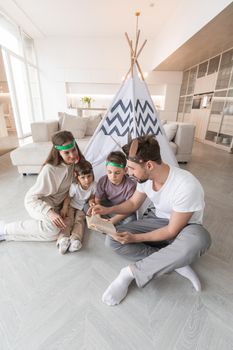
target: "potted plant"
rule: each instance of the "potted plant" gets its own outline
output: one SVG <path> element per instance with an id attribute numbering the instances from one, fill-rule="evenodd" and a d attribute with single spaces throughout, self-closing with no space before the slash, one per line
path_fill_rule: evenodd
<path id="1" fill-rule="evenodd" d="M 91 108 L 91 102 L 95 101 L 90 97 L 88 96 L 83 96 L 85 97 L 81 98 L 81 102 L 82 102 L 84 106 L 87 106 L 87 108 Z"/>

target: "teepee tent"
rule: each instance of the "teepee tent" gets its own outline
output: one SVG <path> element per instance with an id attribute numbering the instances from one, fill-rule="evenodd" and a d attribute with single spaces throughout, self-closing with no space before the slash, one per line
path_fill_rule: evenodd
<path id="1" fill-rule="evenodd" d="M 145 41 L 137 54 L 137 49 L 140 31 L 137 31 L 137 37 L 135 51 L 126 33 L 126 37 L 130 47 L 131 53 L 131 66 L 126 78 L 114 99 L 103 119 L 96 130 L 87 147 L 84 153 L 87 160 L 91 162 L 93 166 L 96 178 L 97 179 L 105 174 L 105 163 L 107 156 L 111 151 L 120 150 L 123 145 L 127 144 L 129 140 L 139 136 L 153 134 L 159 142 L 161 151 L 162 159 L 167 163 L 171 165 L 177 165 L 176 159 L 170 147 L 152 100 L 138 63 L 138 57 L 147 41 Z"/>

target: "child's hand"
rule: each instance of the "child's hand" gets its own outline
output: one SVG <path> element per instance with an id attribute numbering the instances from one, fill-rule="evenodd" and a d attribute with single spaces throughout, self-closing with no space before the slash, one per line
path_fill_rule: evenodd
<path id="1" fill-rule="evenodd" d="M 92 210 L 93 206 L 90 206 L 87 211 L 86 214 L 88 216 L 92 216 L 93 213 L 92 212 L 93 208 Z"/>
<path id="2" fill-rule="evenodd" d="M 95 205 L 92 209 L 92 216 L 93 214 L 97 215 L 97 214 L 101 215 L 105 215 L 110 213 L 111 212 L 111 208 L 109 207 L 105 207 L 99 204 Z"/>
<path id="3" fill-rule="evenodd" d="M 66 208 L 62 208 L 60 212 L 61 217 L 64 219 L 68 216 L 68 209 Z"/>

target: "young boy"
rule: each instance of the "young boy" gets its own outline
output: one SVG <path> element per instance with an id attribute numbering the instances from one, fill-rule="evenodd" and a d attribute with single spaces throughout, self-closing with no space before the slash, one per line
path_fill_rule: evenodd
<path id="1" fill-rule="evenodd" d="M 59 235 L 57 242 L 57 246 L 61 254 L 65 254 L 69 249 L 69 252 L 74 252 L 79 250 L 82 246 L 82 242 L 85 229 L 85 223 L 86 211 L 88 207 L 94 204 L 94 197 L 96 189 L 96 183 L 94 180 L 94 175 L 92 165 L 88 161 L 84 160 L 74 165 L 74 172 L 75 182 L 72 183 L 69 192 L 69 194 L 64 201 L 62 210 L 61 211 L 61 215 L 65 220 L 67 226 Z"/>
<path id="2" fill-rule="evenodd" d="M 110 206 L 119 204 L 127 200 L 134 194 L 136 187 L 136 183 L 130 178 L 126 174 L 127 170 L 126 165 L 126 158 L 123 152 L 117 151 L 110 153 L 107 158 L 106 163 L 106 168 L 107 174 L 100 178 L 97 184 L 97 188 L 95 196 L 95 204 L 102 204 L 106 206 Z M 115 225 L 121 223 L 128 223 L 136 218 L 135 214 L 131 214 L 130 216 L 125 215 L 113 214 L 110 218 L 111 223 Z"/>

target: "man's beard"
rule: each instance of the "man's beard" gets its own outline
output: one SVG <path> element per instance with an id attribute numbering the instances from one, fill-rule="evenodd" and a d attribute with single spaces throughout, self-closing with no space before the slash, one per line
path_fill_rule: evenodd
<path id="1" fill-rule="evenodd" d="M 142 179 L 140 179 L 134 176 L 131 177 L 137 181 L 137 182 L 141 184 L 144 183 L 149 180 L 149 177 Z"/>
<path id="2" fill-rule="evenodd" d="M 140 183 L 141 184 L 146 182 L 147 180 L 148 182 L 148 178 L 146 179 L 136 179 L 138 183 Z"/>

